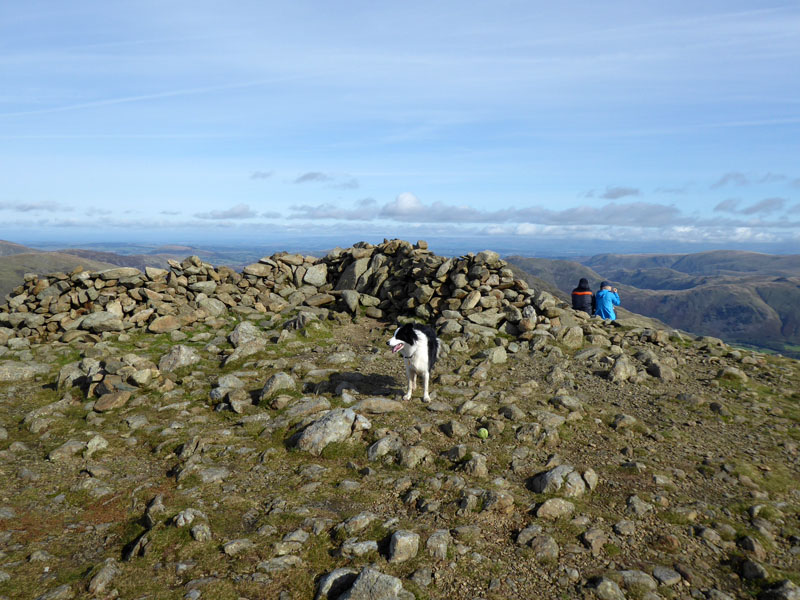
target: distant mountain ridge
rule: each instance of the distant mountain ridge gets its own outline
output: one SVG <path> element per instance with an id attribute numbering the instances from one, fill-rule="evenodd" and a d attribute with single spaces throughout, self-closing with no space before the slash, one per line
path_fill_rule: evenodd
<path id="1" fill-rule="evenodd" d="M 674 327 L 696 333 L 723 338 L 729 342 L 766 348 L 796 357 L 800 356 L 800 255 L 774 255 L 737 251 L 714 251 L 694 254 L 636 255 L 603 254 L 577 261 L 530 258 L 516 256 L 507 258 L 510 263 L 568 293 L 585 276 L 595 290 L 602 279 L 612 281 L 620 290 L 623 306 L 634 312 L 658 319 Z"/>

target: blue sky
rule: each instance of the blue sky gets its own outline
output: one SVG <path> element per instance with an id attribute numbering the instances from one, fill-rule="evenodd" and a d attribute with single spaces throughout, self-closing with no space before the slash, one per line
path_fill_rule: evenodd
<path id="1" fill-rule="evenodd" d="M 567 239 L 702 244 L 725 247 L 771 244 L 785 252 L 800 247 L 800 7 L 797 3 L 745 2 L 405 2 L 123 1 L 33 1 L 0 3 L 0 238 L 18 241 L 72 240 L 253 241 L 272 235 L 334 235 L 345 244 L 372 237 L 470 236 L 542 241 Z"/>

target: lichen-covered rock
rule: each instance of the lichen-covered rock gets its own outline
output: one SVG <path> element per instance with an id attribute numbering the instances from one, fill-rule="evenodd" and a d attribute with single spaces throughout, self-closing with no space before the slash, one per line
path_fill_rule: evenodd
<path id="1" fill-rule="evenodd" d="M 354 433 L 371 427 L 370 422 L 349 408 L 340 408 L 329 411 L 326 415 L 309 425 L 298 437 L 296 443 L 297 448 L 318 456 L 326 446 L 332 443 L 346 440 Z"/>

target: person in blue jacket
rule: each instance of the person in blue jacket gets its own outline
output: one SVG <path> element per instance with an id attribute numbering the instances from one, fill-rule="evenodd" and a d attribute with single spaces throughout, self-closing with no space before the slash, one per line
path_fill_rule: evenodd
<path id="1" fill-rule="evenodd" d="M 615 320 L 616 316 L 614 306 L 620 306 L 620 298 L 616 287 L 614 288 L 606 281 L 601 282 L 599 291 L 595 294 L 596 304 L 596 308 L 595 315 L 603 319 Z"/>

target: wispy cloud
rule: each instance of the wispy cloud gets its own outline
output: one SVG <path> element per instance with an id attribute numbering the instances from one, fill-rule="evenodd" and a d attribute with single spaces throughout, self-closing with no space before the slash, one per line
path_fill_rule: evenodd
<path id="1" fill-rule="evenodd" d="M 714 212 L 724 212 L 743 215 L 750 215 L 767 214 L 783 210 L 787 206 L 788 202 L 785 198 L 775 197 L 769 197 L 744 208 L 740 208 L 742 201 L 737 198 L 730 198 L 722 201 L 714 207 Z"/>
<path id="2" fill-rule="evenodd" d="M 347 180 L 339 183 L 333 184 L 328 186 L 334 189 L 347 190 L 352 190 L 357 189 L 361 186 L 356 178 L 351 178 Z"/>
<path id="3" fill-rule="evenodd" d="M 611 202 L 601 206 L 580 206 L 559 211 L 537 206 L 491 211 L 481 210 L 465 205 L 452 205 L 440 202 L 426 204 L 413 194 L 406 192 L 398 195 L 395 200 L 378 207 L 372 199 L 363 200 L 352 210 L 329 204 L 314 206 L 296 206 L 291 209 L 296 212 L 291 218 L 359 220 L 368 221 L 379 219 L 408 223 L 440 223 L 447 224 L 526 222 L 532 223 L 557 224 L 617 225 L 660 226 L 666 224 L 674 224 L 688 221 L 676 207 L 652 203 L 637 202 L 624 204 Z"/>
<path id="4" fill-rule="evenodd" d="M 307 172 L 297 177 L 294 181 L 295 184 L 300 184 L 314 182 L 328 182 L 333 180 L 334 178 L 330 175 L 320 172 Z"/>
<path id="5" fill-rule="evenodd" d="M 787 199 L 778 197 L 764 199 L 748 207 L 741 210 L 741 214 L 749 215 L 758 214 L 766 214 L 782 210 L 787 205 Z"/>
<path id="6" fill-rule="evenodd" d="M 728 172 L 721 177 L 709 187 L 712 189 L 718 189 L 728 185 L 739 186 L 739 187 L 748 185 L 750 182 L 748 177 L 744 173 L 738 172 Z"/>
<path id="7" fill-rule="evenodd" d="M 659 187 L 655 189 L 655 193 L 664 194 L 679 195 L 683 195 L 688 192 L 689 184 L 677 187 Z"/>
<path id="8" fill-rule="evenodd" d="M 261 180 L 270 178 L 273 174 L 273 171 L 268 171 L 259 170 L 251 172 L 250 179 L 257 180 Z"/>
<path id="9" fill-rule="evenodd" d="M 16 203 L 0 202 L 0 210 L 6 210 L 16 212 L 28 213 L 31 212 L 66 212 L 71 210 L 70 208 L 61 204 L 54 202 L 20 202 Z"/>
<path id="10" fill-rule="evenodd" d="M 327 203 L 315 206 L 307 205 L 302 205 L 292 206 L 291 209 L 295 213 L 288 217 L 294 219 L 301 219 L 324 220 L 331 219 L 353 221 L 370 221 L 375 219 L 378 213 L 376 200 L 370 198 L 366 198 L 357 202 L 355 207 L 351 209 L 347 209 L 340 206 Z"/>
<path id="11" fill-rule="evenodd" d="M 614 187 L 609 187 L 598 197 L 605 199 L 613 200 L 631 196 L 640 196 L 640 190 L 636 188 L 619 186 Z"/>
<path id="12" fill-rule="evenodd" d="M 181 211 L 163 210 L 158 212 L 160 213 L 158 214 L 169 216 L 175 216 L 181 214 Z"/>
<path id="13" fill-rule="evenodd" d="M 716 212 L 725 212 L 734 213 L 738 212 L 738 208 L 741 202 L 741 200 L 737 198 L 728 198 L 718 203 L 713 209 Z"/>
<path id="14" fill-rule="evenodd" d="M 212 220 L 225 220 L 248 219 L 254 218 L 258 216 L 258 213 L 250 208 L 247 204 L 242 203 L 234 206 L 229 209 L 221 211 L 213 211 L 201 213 L 196 213 L 194 216 L 201 219 Z"/>
<path id="15" fill-rule="evenodd" d="M 234 83 L 203 87 L 169 90 L 147 94 L 123 96 L 102 99 L 86 102 L 70 104 L 20 111 L 0 113 L 0 117 L 12 117 L 38 115 L 65 112 L 116 105 L 134 103 L 178 97 L 190 96 L 242 89 L 261 87 L 283 82 L 297 78 L 297 76 L 288 76 L 278 78 Z"/>

